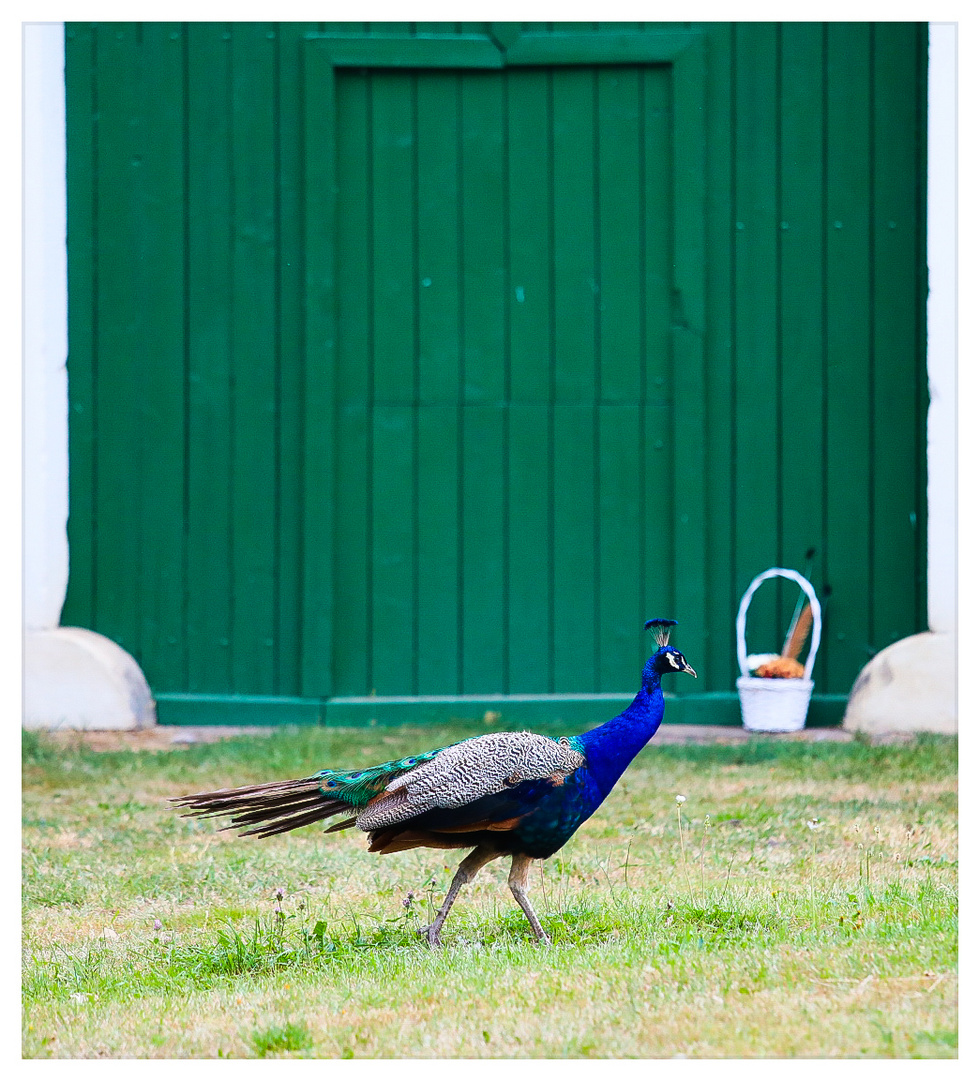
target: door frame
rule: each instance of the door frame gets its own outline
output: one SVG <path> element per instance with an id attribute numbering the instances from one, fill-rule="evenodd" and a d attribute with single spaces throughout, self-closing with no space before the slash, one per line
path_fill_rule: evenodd
<path id="1" fill-rule="evenodd" d="M 691 655 L 704 656 L 706 649 L 706 433 L 705 410 L 706 214 L 706 48 L 704 31 L 683 29 L 597 33 L 526 33 L 515 23 L 491 23 L 489 34 L 446 37 L 397 35 L 383 37 L 307 34 L 302 55 L 304 196 L 303 455 L 301 693 L 305 699 L 329 699 L 333 692 L 333 561 L 334 502 L 333 475 L 337 309 L 336 223 L 337 217 L 336 69 L 348 67 L 417 69 L 446 68 L 498 70 L 510 67 L 621 64 L 658 64 L 672 67 L 673 104 L 672 115 L 673 278 L 672 361 L 676 370 L 673 404 L 675 485 L 675 579 L 677 612 L 684 626 L 684 647 Z M 363 699 L 367 708 L 376 712 L 383 699 Z M 337 705 L 357 706 L 362 699 L 334 699 Z M 309 192 L 328 192 L 327 198 L 308 200 Z M 398 699 L 389 705 L 404 707 L 410 699 Z M 316 424 L 312 418 L 326 416 L 332 422 Z M 574 695 L 577 700 L 608 695 Z"/>

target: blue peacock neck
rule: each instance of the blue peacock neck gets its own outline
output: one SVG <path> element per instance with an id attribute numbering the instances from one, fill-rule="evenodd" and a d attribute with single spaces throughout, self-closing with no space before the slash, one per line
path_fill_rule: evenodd
<path id="1" fill-rule="evenodd" d="M 642 688 L 627 709 L 602 725 L 579 736 L 579 742 L 587 760 L 588 769 L 605 797 L 634 758 L 654 735 L 663 719 L 664 705 L 659 673 L 647 671 L 644 675 Z"/>

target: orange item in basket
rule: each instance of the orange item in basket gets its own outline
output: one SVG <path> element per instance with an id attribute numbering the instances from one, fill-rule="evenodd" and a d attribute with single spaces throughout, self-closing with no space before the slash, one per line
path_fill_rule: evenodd
<path id="1" fill-rule="evenodd" d="M 800 662 L 789 657 L 782 656 L 760 665 L 753 674 L 757 677 L 766 678 L 804 678 L 804 667 Z"/>

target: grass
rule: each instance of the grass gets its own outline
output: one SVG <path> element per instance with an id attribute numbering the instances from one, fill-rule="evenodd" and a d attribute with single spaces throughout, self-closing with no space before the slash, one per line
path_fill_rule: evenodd
<path id="1" fill-rule="evenodd" d="M 218 832 L 214 822 L 182 819 L 165 806 L 170 794 L 308 773 L 314 768 L 401 756 L 469 733 L 446 728 L 341 731 L 299 729 L 158 753 L 61 751 L 41 735 L 24 734 L 23 1056 L 27 1057 L 731 1057 L 780 1056 L 955 1057 L 957 1053 L 957 934 L 956 741 L 934 737 L 902 745 L 785 742 L 762 736 L 740 745 L 656 745 L 642 752 L 599 813 L 532 880 L 534 901 L 555 946 L 541 950 L 505 887 L 506 861 L 493 862 L 461 896 L 444 930 L 445 950 L 432 954 L 414 935 L 439 903 L 459 855 L 425 849 L 384 858 L 365 853 L 363 838 L 350 833 L 324 838 L 316 826 L 262 842 Z"/>

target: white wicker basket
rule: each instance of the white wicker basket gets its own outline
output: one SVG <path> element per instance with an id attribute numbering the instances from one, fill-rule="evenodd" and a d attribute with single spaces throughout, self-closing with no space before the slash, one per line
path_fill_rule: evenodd
<path id="1" fill-rule="evenodd" d="M 771 568 L 753 579 L 741 600 L 736 623 L 738 659 L 741 674 L 736 683 L 740 700 L 744 727 L 749 730 L 763 732 L 785 732 L 802 730 L 814 686 L 811 675 L 821 636 L 821 612 L 819 603 L 811 583 L 796 571 L 782 568 Z M 804 666 L 804 678 L 758 678 L 749 675 L 745 635 L 747 612 L 754 593 L 762 582 L 778 575 L 795 581 L 803 590 L 809 599 L 813 620 L 810 650 Z"/>

